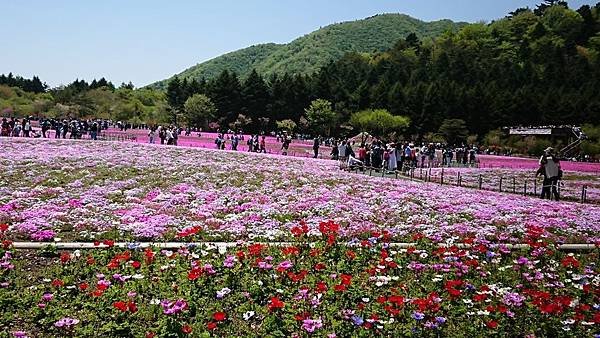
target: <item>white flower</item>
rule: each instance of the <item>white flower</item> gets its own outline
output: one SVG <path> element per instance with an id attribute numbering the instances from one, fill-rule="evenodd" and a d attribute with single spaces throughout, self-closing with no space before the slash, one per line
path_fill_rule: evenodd
<path id="1" fill-rule="evenodd" d="M 243 319 L 247 321 L 248 320 L 254 316 L 255 314 L 255 312 L 253 311 L 248 311 L 243 314 Z"/>
<path id="2" fill-rule="evenodd" d="M 152 299 L 150 302 L 151 305 L 156 305 L 160 304 L 160 300 L 158 299 Z"/>
<path id="3" fill-rule="evenodd" d="M 491 313 L 489 311 L 485 310 L 481 311 L 483 310 L 481 310 L 477 312 L 477 315 L 482 315 L 487 316 Z"/>
<path id="4" fill-rule="evenodd" d="M 424 252 L 420 254 L 420 258 L 424 259 L 428 257 L 428 254 L 425 252 Z"/>
<path id="5" fill-rule="evenodd" d="M 131 276 L 131 278 L 136 279 L 143 279 L 144 277 L 144 275 L 140 274 L 135 274 Z"/>
<path id="6" fill-rule="evenodd" d="M 258 280 L 257 283 L 260 287 L 261 286 L 263 285 L 263 282 L 260 280 Z"/>
<path id="7" fill-rule="evenodd" d="M 575 320 L 571 319 L 567 319 L 567 320 L 561 322 L 565 325 L 571 325 L 575 323 Z"/>
<path id="8" fill-rule="evenodd" d="M 367 303 L 371 300 L 367 297 L 364 297 L 360 299 L 365 303 Z"/>
<path id="9" fill-rule="evenodd" d="M 284 290 L 282 289 L 276 289 L 276 292 L 282 294 L 284 293 Z"/>

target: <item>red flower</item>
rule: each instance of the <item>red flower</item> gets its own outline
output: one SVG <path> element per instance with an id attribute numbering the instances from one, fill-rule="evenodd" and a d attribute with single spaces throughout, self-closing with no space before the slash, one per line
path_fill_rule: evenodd
<path id="1" fill-rule="evenodd" d="M 87 290 L 89 286 L 88 283 L 84 282 L 80 284 L 79 283 L 79 288 L 82 292 L 83 291 Z"/>
<path id="2" fill-rule="evenodd" d="M 194 226 L 194 227 L 186 229 L 185 229 L 177 234 L 176 237 L 182 238 L 194 235 L 198 233 L 202 230 L 202 227 L 198 226 Z"/>
<path id="3" fill-rule="evenodd" d="M 213 330 L 217 328 L 217 324 L 213 322 L 209 322 L 207 325 L 207 329 L 209 330 Z"/>
<path id="4" fill-rule="evenodd" d="M 135 303 L 131 301 L 130 301 L 127 303 L 127 307 L 129 311 L 133 313 L 137 312 L 137 307 Z"/>
<path id="5" fill-rule="evenodd" d="M 356 254 L 355 252 L 351 250 L 347 250 L 346 252 L 346 256 L 350 259 L 352 260 L 356 258 Z"/>
<path id="6" fill-rule="evenodd" d="M 572 256 L 566 256 L 561 262 L 562 266 L 567 268 L 570 267 L 578 268 L 580 265 L 579 261 Z"/>
<path id="7" fill-rule="evenodd" d="M 213 314 L 213 319 L 217 321 L 224 321 L 226 318 L 226 314 L 223 312 L 217 312 Z"/>
<path id="8" fill-rule="evenodd" d="M 58 279 L 54 279 L 51 284 L 52 286 L 57 287 L 61 287 L 65 284 L 64 283 L 62 280 Z"/>
<path id="9" fill-rule="evenodd" d="M 122 301 L 117 301 L 113 303 L 113 307 L 121 311 L 122 312 L 126 312 L 128 309 L 128 307 L 126 303 Z"/>
<path id="10" fill-rule="evenodd" d="M 498 323 L 499 322 L 491 320 L 493 321 L 490 321 L 486 322 L 486 326 L 489 328 L 493 329 L 497 328 L 498 324 Z"/>
<path id="11" fill-rule="evenodd" d="M 341 277 L 341 284 L 344 285 L 348 286 L 351 285 L 351 281 L 352 277 L 351 275 L 342 274 Z"/>
<path id="12" fill-rule="evenodd" d="M 9 249 L 12 245 L 13 242 L 9 240 L 3 240 L 2 243 L 2 247 L 5 249 Z"/>
<path id="13" fill-rule="evenodd" d="M 198 268 L 193 268 L 188 274 L 188 279 L 192 281 L 197 279 L 201 276 L 202 272 L 202 270 Z"/>
<path id="14" fill-rule="evenodd" d="M 307 225 L 305 224 L 304 224 L 300 226 L 296 226 L 292 227 L 291 231 L 292 233 L 295 237 L 299 237 L 303 235 L 308 233 L 309 230 Z"/>
<path id="15" fill-rule="evenodd" d="M 342 292 L 346 290 L 346 286 L 344 285 L 335 285 L 334 288 L 334 290 L 338 292 Z"/>
<path id="16" fill-rule="evenodd" d="M 259 243 L 257 243 L 249 246 L 248 249 L 249 254 L 255 256 L 260 256 L 262 251 L 265 247 L 265 246 Z"/>
<path id="17" fill-rule="evenodd" d="M 156 333 L 152 332 L 147 332 L 145 336 L 147 338 L 154 338 L 156 335 Z"/>
<path id="18" fill-rule="evenodd" d="M 139 269 L 141 267 L 141 263 L 138 261 L 133 261 L 131 264 L 132 267 L 136 269 Z"/>
<path id="19" fill-rule="evenodd" d="M 7 230 L 8 230 L 8 224 L 4 223 L 0 224 L 0 231 L 3 232 Z"/>
<path id="20" fill-rule="evenodd" d="M 187 324 L 182 327 L 182 332 L 185 334 L 189 334 L 193 331 L 191 326 Z"/>
<path id="21" fill-rule="evenodd" d="M 285 303 L 280 300 L 276 297 L 272 297 L 269 303 L 268 307 L 270 311 L 283 308 L 285 305 Z"/>
<path id="22" fill-rule="evenodd" d="M 316 271 L 320 271 L 326 268 L 325 264 L 321 263 L 316 263 L 318 264 L 315 264 L 314 268 Z"/>
<path id="23" fill-rule="evenodd" d="M 89 265 L 93 265 L 95 264 L 95 260 L 91 255 L 87 257 L 86 262 Z"/>
<path id="24" fill-rule="evenodd" d="M 476 294 L 473 298 L 474 301 L 479 302 L 484 301 L 487 297 L 487 295 L 485 294 Z M 460 292 L 459 293 L 460 295 Z"/>
<path id="25" fill-rule="evenodd" d="M 146 264 L 151 264 L 153 261 L 155 254 L 150 248 L 146 248 L 144 251 L 145 260 Z"/>
<path id="26" fill-rule="evenodd" d="M 288 256 L 293 255 L 297 255 L 301 252 L 300 251 L 297 247 L 292 246 L 290 247 L 283 247 L 281 250 L 283 254 L 284 255 Z"/>
<path id="27" fill-rule="evenodd" d="M 113 240 L 104 240 L 102 243 L 107 246 L 109 247 L 113 247 L 115 243 Z"/>
<path id="28" fill-rule="evenodd" d="M 315 289 L 318 292 L 323 292 L 327 291 L 327 287 L 325 283 L 321 281 L 320 281 L 318 282 L 317 283 Z"/>
<path id="29" fill-rule="evenodd" d="M 67 252 L 62 252 L 60 256 L 60 261 L 63 263 L 67 263 L 71 258 L 70 254 Z"/>

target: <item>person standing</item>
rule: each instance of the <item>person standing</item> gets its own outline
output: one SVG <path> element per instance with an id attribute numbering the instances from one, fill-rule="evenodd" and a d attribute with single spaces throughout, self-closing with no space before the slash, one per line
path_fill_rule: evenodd
<path id="1" fill-rule="evenodd" d="M 543 199 L 547 198 L 551 199 L 553 195 L 556 201 L 559 201 L 560 197 L 558 191 L 558 182 L 561 177 L 562 179 L 562 172 L 558 158 L 554 154 L 554 149 L 549 146 L 544 152 L 539 162 L 540 166 L 535 176 L 543 175 L 543 185 L 541 195 L 540 197 Z"/>
<path id="2" fill-rule="evenodd" d="M 313 158 L 318 158 L 319 149 L 320 145 L 320 140 L 318 136 L 314 138 L 313 143 L 313 150 L 314 154 Z"/>
<path id="3" fill-rule="evenodd" d="M 148 134 L 149 138 L 149 142 L 150 144 L 154 144 L 154 139 L 156 135 L 156 132 L 154 128 L 151 128 Z"/>
<path id="4" fill-rule="evenodd" d="M 392 144 L 389 145 L 389 150 L 388 169 L 390 171 L 397 171 L 396 145 L 392 143 Z"/>
<path id="5" fill-rule="evenodd" d="M 91 126 L 90 127 L 90 138 L 93 140 L 97 140 L 98 129 L 98 125 L 97 122 L 93 122 Z"/>
<path id="6" fill-rule="evenodd" d="M 30 137 L 31 125 L 29 119 L 24 119 L 24 128 L 23 126 L 24 137 Z"/>
<path id="7" fill-rule="evenodd" d="M 260 148 L 259 152 L 262 153 L 266 153 L 266 137 L 263 135 L 261 138 L 260 144 Z"/>

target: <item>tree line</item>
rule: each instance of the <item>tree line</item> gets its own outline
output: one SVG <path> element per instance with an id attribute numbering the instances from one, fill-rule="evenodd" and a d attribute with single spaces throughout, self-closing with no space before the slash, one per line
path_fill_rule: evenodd
<path id="1" fill-rule="evenodd" d="M 10 104 L 13 110 L 39 109 L 41 114 L 50 113 L 60 115 L 65 109 L 70 114 L 85 116 L 99 115 L 108 118 L 146 123 L 175 123 L 203 127 L 240 128 L 250 132 L 268 131 L 280 128 L 334 135 L 349 135 L 365 129 L 375 130 L 379 133 L 397 131 L 410 138 L 431 140 L 453 137 L 447 130 L 452 130 L 460 136 L 457 143 L 469 137 L 483 141 L 490 132 L 509 125 L 570 124 L 598 125 L 600 120 L 600 2 L 594 6 L 585 5 L 576 10 L 570 9 L 564 1 L 545 1 L 534 9 L 521 8 L 494 22 L 470 24 L 456 32 L 448 31 L 440 36 L 421 40 L 413 33 L 400 40 L 390 50 L 367 54 L 350 53 L 309 75 L 281 74 L 265 77 L 254 70 L 243 78 L 227 69 L 212 79 L 173 78 L 165 92 L 144 88 L 136 89 L 130 84 L 123 84 L 118 88 L 104 79 L 90 83 L 80 80 L 59 88 L 45 90 L 30 99 L 38 105 L 22 103 L 29 94 L 0 88 L 0 109 Z M 376 122 L 383 119 L 397 126 L 389 130 L 380 127 Z M 35 93 L 40 92 L 12 82 L 8 86 Z M 193 96 L 202 95 L 189 102 Z"/>
<path id="2" fill-rule="evenodd" d="M 173 79 L 167 87 L 167 98 L 172 118 L 183 112 L 186 99 L 195 94 L 206 95 L 214 104 L 217 111 L 216 117 L 222 126 L 237 122 L 240 113 L 246 120 L 250 131 L 277 127 L 276 121 L 291 120 L 299 126 L 306 125 L 305 109 L 317 98 L 331 102 L 336 113 L 334 134 L 343 133 L 349 128 L 351 114 L 364 110 L 384 109 L 396 116 L 406 116 L 412 121 L 406 132 L 418 138 L 438 132 L 445 120 L 463 120 L 469 132 L 482 138 L 488 131 L 507 125 L 571 124 L 597 123 L 600 119 L 600 3 L 592 7 L 587 5 L 575 10 L 569 9 L 563 1 L 546 1 L 534 10 L 519 9 L 490 24 L 471 24 L 454 33 L 450 31 L 437 38 L 420 41 L 414 33 L 399 41 L 389 51 L 367 55 L 351 53 L 310 75 L 273 75 L 266 79 L 253 70 L 245 80 L 226 70 L 214 79 Z"/>

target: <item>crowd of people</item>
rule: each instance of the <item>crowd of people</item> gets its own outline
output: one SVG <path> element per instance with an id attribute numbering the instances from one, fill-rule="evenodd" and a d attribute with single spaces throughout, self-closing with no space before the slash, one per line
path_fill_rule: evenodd
<path id="1" fill-rule="evenodd" d="M 101 131 L 109 128 L 109 121 L 97 120 L 79 120 L 75 119 L 71 120 L 46 119 L 34 120 L 32 117 L 20 119 L 10 118 L 2 118 L 0 132 L 0 136 L 21 137 L 50 138 L 52 133 L 54 138 L 59 138 L 80 139 L 85 135 L 89 135 L 89 139 L 96 140 Z M 37 128 L 34 128 L 34 124 L 37 124 Z"/>
<path id="2" fill-rule="evenodd" d="M 412 142 L 393 142 L 387 143 L 377 138 L 369 142 L 363 141 L 357 146 L 356 140 L 327 140 L 323 143 L 331 146 L 331 159 L 341 161 L 345 167 L 356 168 L 364 168 L 369 167 L 377 170 L 398 171 L 405 171 L 416 168 L 427 168 L 443 166 L 461 165 L 466 166 L 476 164 L 478 148 L 465 146 L 457 147 L 450 147 L 445 145 L 432 143 L 426 144 L 416 144 Z M 313 143 L 314 157 L 318 156 L 319 148 L 321 143 L 319 138 L 315 138 Z"/>

